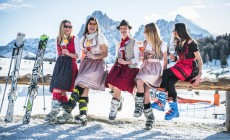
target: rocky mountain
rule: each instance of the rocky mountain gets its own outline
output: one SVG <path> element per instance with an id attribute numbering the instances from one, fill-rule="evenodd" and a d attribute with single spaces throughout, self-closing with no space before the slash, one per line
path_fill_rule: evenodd
<path id="1" fill-rule="evenodd" d="M 177 15 L 174 21 L 167 21 L 163 19 L 158 19 L 156 23 L 160 31 L 161 36 L 164 41 L 168 43 L 169 43 L 171 37 L 174 24 L 179 23 L 185 23 L 188 29 L 189 34 L 193 37 L 191 38 L 198 39 L 203 38 L 208 36 L 212 36 L 213 35 L 206 30 L 200 27 L 194 23 L 192 22 L 194 21 L 189 20 L 184 17 L 180 15 Z M 141 25 L 136 33 L 135 32 L 134 38 L 138 39 L 139 40 L 144 40 L 143 31 L 144 33 L 144 25 Z"/>
<path id="2" fill-rule="evenodd" d="M 119 21 L 115 21 L 107 16 L 107 14 L 100 11 L 94 11 L 93 13 L 86 18 L 86 20 L 92 16 L 97 18 L 100 25 L 100 30 L 105 36 L 106 37 L 109 49 L 109 54 L 107 58 L 107 63 L 113 63 L 114 61 L 115 49 L 115 44 L 119 41 L 120 37 L 119 31 L 115 28 L 119 25 Z M 169 42 L 174 24 L 180 22 L 182 22 L 186 24 L 188 28 L 189 32 L 193 38 L 197 39 L 209 36 L 213 35 L 212 34 L 197 25 L 191 21 L 180 15 L 177 15 L 174 21 L 167 21 L 163 19 L 157 20 L 156 24 L 158 25 L 162 38 L 165 42 Z M 37 48 L 39 40 L 38 38 L 31 38 L 25 40 L 25 44 L 23 53 L 23 57 L 32 57 L 36 55 Z M 56 52 L 55 45 L 56 44 L 55 39 L 49 39 L 45 55 L 45 58 L 53 58 L 56 56 Z M 9 57 L 11 57 L 11 51 L 14 46 L 15 39 L 5 46 L 0 46 L 0 56 Z M 140 40 L 144 40 L 144 36 L 143 33 L 144 29 L 144 25 L 141 25 L 137 31 L 134 36 L 135 39 Z M 83 24 L 78 34 L 77 34 L 79 38 L 81 38 L 85 27 L 85 24 Z"/>

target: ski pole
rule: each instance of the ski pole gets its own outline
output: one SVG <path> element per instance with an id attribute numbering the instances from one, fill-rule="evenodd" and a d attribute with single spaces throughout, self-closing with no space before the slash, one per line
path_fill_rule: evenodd
<path id="1" fill-rule="evenodd" d="M 8 83 L 10 73 L 12 64 L 12 62 L 14 54 L 14 48 L 13 50 L 11 60 L 9 69 L 8 74 L 6 81 L 5 87 L 3 95 L 0 109 L 0 114 L 1 112 L 1 111 L 4 99 L 6 90 Z"/>
<path id="2" fill-rule="evenodd" d="M 24 106 L 23 107 L 23 112 L 26 107 L 28 100 L 28 98 L 29 94 L 27 94 Z M 31 93 L 29 92 L 30 88 L 30 87 L 28 87 L 28 93 Z"/>
<path id="3" fill-rule="evenodd" d="M 43 57 L 42 60 L 42 78 L 43 90 L 43 94 L 44 108 L 43 107 L 44 113 L 46 109 L 45 106 L 45 101 L 44 88 L 44 79 L 43 66 Z"/>

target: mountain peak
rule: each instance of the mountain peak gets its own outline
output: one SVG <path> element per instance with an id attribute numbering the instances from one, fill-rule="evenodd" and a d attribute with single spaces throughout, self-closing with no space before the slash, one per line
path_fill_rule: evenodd
<path id="1" fill-rule="evenodd" d="M 177 14 L 175 18 L 175 20 L 181 21 L 182 20 L 187 20 L 185 17 L 179 14 Z"/>
<path id="2" fill-rule="evenodd" d="M 99 10 L 92 12 L 92 14 L 87 16 L 86 21 L 91 17 L 95 17 L 98 21 L 100 26 L 100 32 L 104 35 L 107 40 L 109 53 L 107 58 L 106 59 L 107 63 L 113 63 L 115 60 L 114 55 L 115 57 L 115 47 L 117 43 L 120 39 L 120 33 L 117 29 L 117 25 L 118 26 L 120 22 L 112 19 L 105 13 Z M 189 30 L 190 35 L 195 39 L 204 38 L 202 37 L 210 36 L 211 34 L 202 28 L 198 26 L 191 21 L 179 14 L 175 17 L 175 21 L 167 21 L 163 19 L 159 20 L 156 21 L 157 26 L 158 25 L 162 39 L 166 42 L 168 43 L 170 40 L 174 24 L 177 23 L 185 23 L 187 26 Z M 39 41 L 38 37 L 33 39 L 27 39 L 26 38 L 24 50 L 35 54 L 37 49 L 37 46 Z M 45 57 L 48 58 L 54 58 L 56 55 L 55 49 L 56 45 L 55 39 L 50 39 L 48 43 L 48 46 L 46 50 Z M 7 46 L 0 46 L 0 55 L 10 57 L 10 53 L 13 47 L 13 45 L 15 41 L 10 42 Z M 142 41 L 145 39 L 144 32 L 144 25 L 140 25 L 137 32 L 134 34 L 134 38 L 138 40 Z M 77 35 L 80 39 L 82 37 L 84 30 L 84 29 L 86 25 L 82 24 L 81 28 Z"/>
<path id="3" fill-rule="evenodd" d="M 99 15 L 99 17 L 103 16 L 103 15 L 102 11 L 98 10 L 99 11 L 94 11 L 92 14 L 93 17 L 98 17 Z"/>

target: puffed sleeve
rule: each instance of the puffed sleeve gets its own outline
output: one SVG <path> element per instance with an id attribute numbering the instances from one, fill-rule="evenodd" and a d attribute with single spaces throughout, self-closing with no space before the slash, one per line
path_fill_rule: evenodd
<path id="1" fill-rule="evenodd" d="M 81 50 L 80 45 L 80 41 L 78 37 L 76 36 L 74 39 L 75 49 L 75 53 L 79 55 L 77 56 L 80 56 L 80 52 Z"/>
<path id="2" fill-rule="evenodd" d="M 85 39 L 84 35 L 80 40 L 80 49 L 83 49 L 83 42 Z"/>
<path id="3" fill-rule="evenodd" d="M 193 41 L 192 43 L 191 41 L 190 48 L 192 52 L 196 52 L 199 51 L 197 43 Z"/>
<path id="4" fill-rule="evenodd" d="M 103 44 L 107 45 L 107 41 L 104 35 L 100 33 L 101 34 L 98 34 L 99 45 L 103 45 Z"/>
<path id="5" fill-rule="evenodd" d="M 167 46 L 165 42 L 162 42 L 161 48 L 161 52 L 164 53 L 166 50 L 167 52 Z"/>

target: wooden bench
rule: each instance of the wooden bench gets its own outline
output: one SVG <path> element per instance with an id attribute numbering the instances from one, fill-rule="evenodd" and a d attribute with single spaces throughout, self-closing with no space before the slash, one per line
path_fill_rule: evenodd
<path id="1" fill-rule="evenodd" d="M 230 79 L 228 78 L 220 78 L 218 79 L 202 79 L 203 82 L 200 83 L 199 86 L 194 86 L 189 83 L 190 82 L 185 82 L 181 81 L 177 82 L 175 86 L 176 86 L 176 89 L 186 89 L 191 90 L 195 89 L 200 90 L 219 90 L 226 91 L 226 117 L 225 126 L 228 132 L 229 131 L 230 133 Z M 215 115 L 216 118 L 219 115 Z"/>

